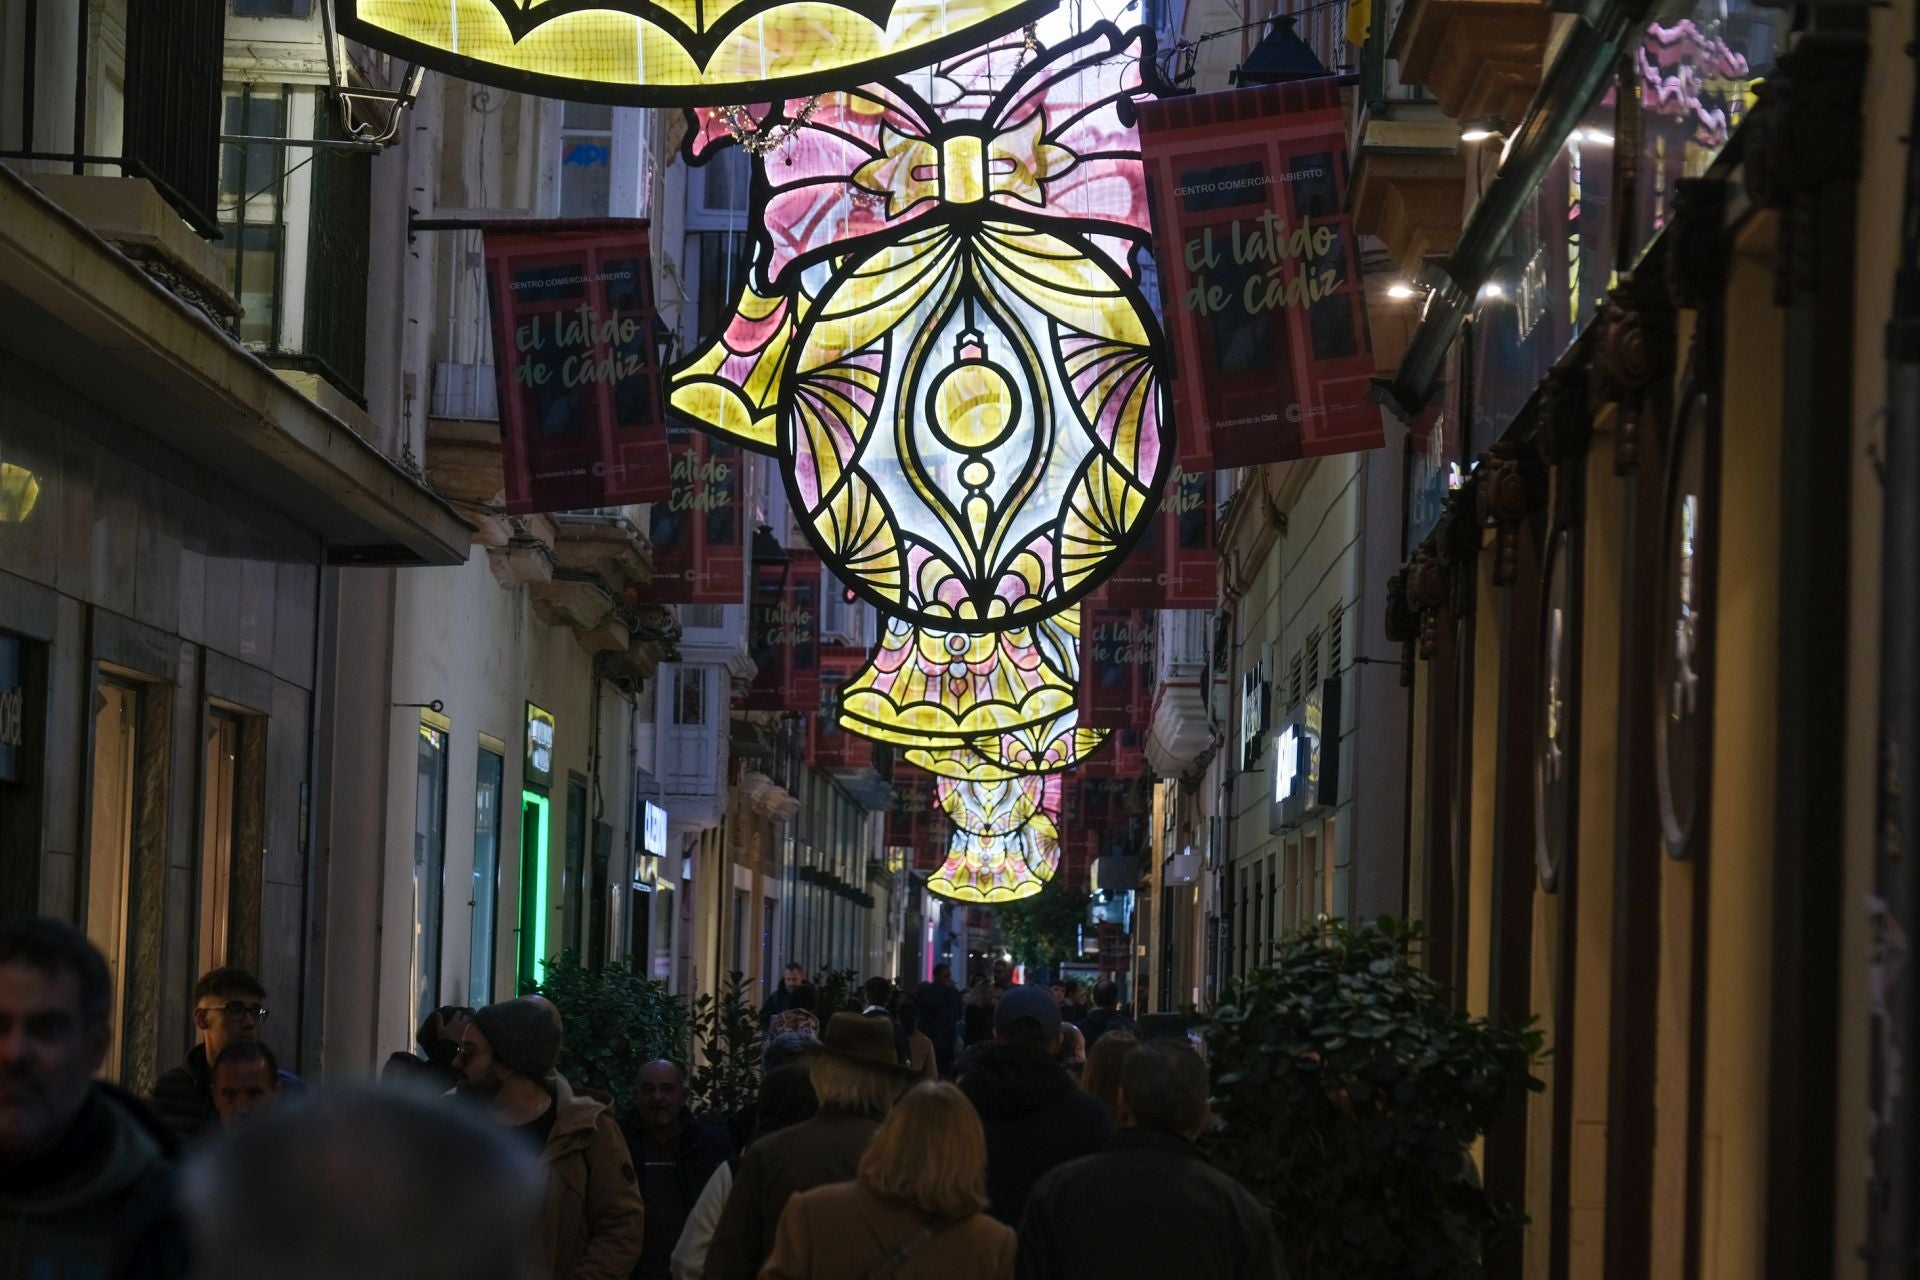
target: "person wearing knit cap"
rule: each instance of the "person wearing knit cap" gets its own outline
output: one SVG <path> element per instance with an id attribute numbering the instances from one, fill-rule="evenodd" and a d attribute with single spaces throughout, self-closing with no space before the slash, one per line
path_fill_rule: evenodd
<path id="1" fill-rule="evenodd" d="M 539 1153 L 547 1176 L 540 1230 L 547 1274 L 554 1280 L 628 1280 L 639 1258 L 643 1239 L 644 1207 L 629 1149 L 610 1107 L 576 1092 L 557 1068 L 563 1041 L 563 1024 L 557 1008 L 543 998 L 527 997 L 491 1005 L 476 1012 L 465 1028 L 455 1064 L 461 1075 L 460 1093 L 486 1104 L 494 1118 Z"/>

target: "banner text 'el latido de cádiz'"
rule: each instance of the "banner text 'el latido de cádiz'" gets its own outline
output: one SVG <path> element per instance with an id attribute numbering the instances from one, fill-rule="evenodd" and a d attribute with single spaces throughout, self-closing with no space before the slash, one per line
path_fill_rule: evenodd
<path id="1" fill-rule="evenodd" d="M 1138 126 L 1152 198 L 1154 232 L 1181 432 L 1205 435 L 1215 469 L 1377 448 L 1385 441 L 1380 407 L 1366 397 L 1374 367 L 1355 232 L 1344 208 L 1347 173 L 1346 133 L 1338 86 L 1329 78 L 1143 102 Z"/>
<path id="2" fill-rule="evenodd" d="M 502 431 L 506 512 L 530 514 L 658 501 L 669 497 L 670 477 L 664 464 L 666 437 L 647 226 L 643 220 L 595 219 L 489 224 L 484 234 Z"/>

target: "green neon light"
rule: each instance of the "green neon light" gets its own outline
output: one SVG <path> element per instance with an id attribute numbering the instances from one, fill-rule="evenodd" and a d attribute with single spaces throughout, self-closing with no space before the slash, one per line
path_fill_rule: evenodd
<path id="1" fill-rule="evenodd" d="M 523 968 L 535 984 L 543 982 L 545 962 L 547 958 L 546 943 L 548 909 L 549 803 L 548 797 L 532 791 L 523 791 L 523 808 L 530 805 L 537 810 L 533 874 L 534 883 L 531 892 L 532 917 L 526 920 L 523 906 L 523 928 L 531 941 L 531 955 L 523 957 Z M 523 861 L 523 904 L 529 900 Z"/>

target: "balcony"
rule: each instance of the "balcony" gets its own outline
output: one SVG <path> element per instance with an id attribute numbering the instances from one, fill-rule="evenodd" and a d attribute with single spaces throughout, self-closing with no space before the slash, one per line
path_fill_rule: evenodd
<path id="1" fill-rule="evenodd" d="M 1156 682 L 1153 711 L 1145 746 L 1148 761 L 1157 773 L 1167 777 L 1180 777 L 1203 765 L 1214 744 L 1215 732 L 1208 716 L 1208 682 L 1225 689 L 1208 671 L 1208 639 L 1213 615 L 1195 610 L 1164 610 L 1159 613 Z"/>

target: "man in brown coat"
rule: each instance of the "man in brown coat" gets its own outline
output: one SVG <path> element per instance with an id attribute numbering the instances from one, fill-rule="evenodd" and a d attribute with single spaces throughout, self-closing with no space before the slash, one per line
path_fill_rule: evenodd
<path id="1" fill-rule="evenodd" d="M 631 1158 L 611 1107 L 575 1093 L 555 1069 L 562 1044 L 559 1013 L 545 1000 L 522 998 L 482 1008 L 467 1025 L 456 1060 L 462 1091 L 487 1102 L 496 1120 L 539 1152 L 546 1172 L 545 1204 L 540 1219 L 542 1250 L 550 1280 L 628 1280 L 638 1261 L 643 1241 L 644 1207 Z"/>
<path id="2" fill-rule="evenodd" d="M 753 1143 L 742 1159 L 707 1256 L 704 1280 L 754 1280 L 771 1253 L 781 1214 L 793 1193 L 854 1178 L 867 1146 L 896 1097 L 916 1076 L 899 1064 L 890 1022 L 844 1011 L 833 1015 L 822 1041 L 811 1047 L 813 1084 L 820 1108 L 813 1118 Z"/>

